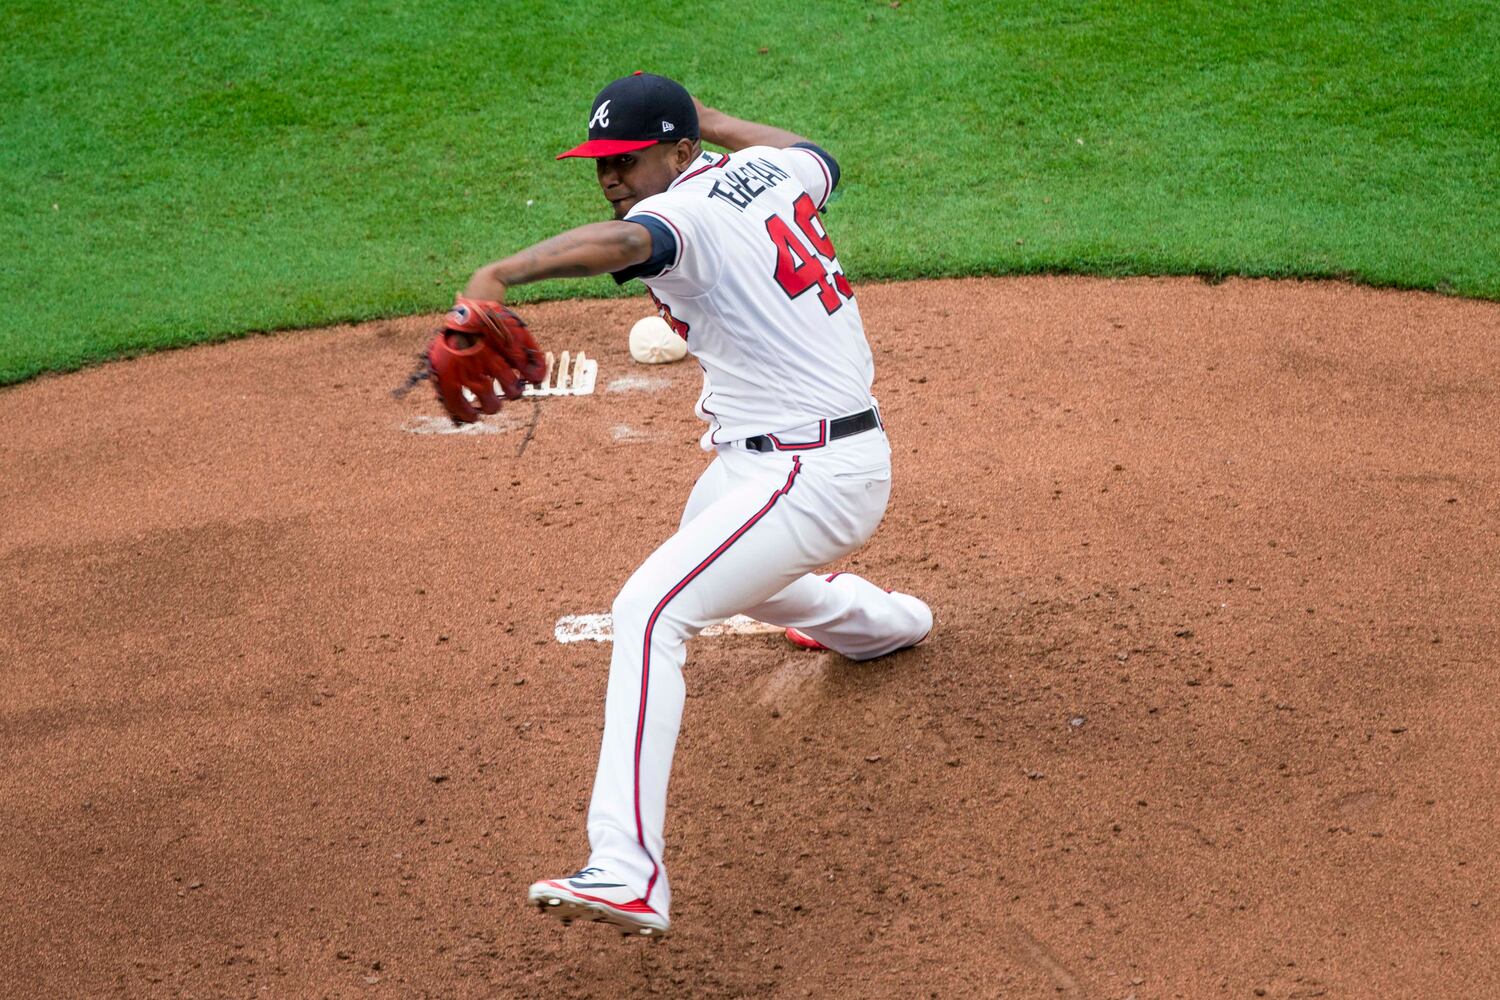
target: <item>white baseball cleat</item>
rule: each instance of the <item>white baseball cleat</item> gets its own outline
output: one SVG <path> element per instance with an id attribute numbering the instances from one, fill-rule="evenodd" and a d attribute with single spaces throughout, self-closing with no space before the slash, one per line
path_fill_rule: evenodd
<path id="1" fill-rule="evenodd" d="M 565 878 L 539 881 L 531 885 L 527 900 L 545 914 L 558 918 L 565 924 L 578 920 L 610 923 L 627 936 L 658 938 L 665 936 L 670 922 L 604 868 L 587 867 Z"/>
<path id="2" fill-rule="evenodd" d="M 786 627 L 785 632 L 786 638 L 795 645 L 801 648 L 816 651 L 830 651 L 829 647 L 801 630 L 794 627 Z M 923 644 L 930 638 L 933 629 L 930 625 L 927 631 L 920 639 L 881 655 L 888 655 Z M 911 600 L 920 600 L 907 595 L 899 595 Z M 896 594 L 897 592 L 887 588 L 887 593 Z M 830 581 L 834 578 L 829 576 Z M 835 577 L 841 574 L 834 574 Z"/>
<path id="3" fill-rule="evenodd" d="M 805 633 L 793 627 L 788 627 L 785 631 L 786 638 L 795 645 L 802 648 L 815 651 L 830 651 L 828 647 Z M 923 637 L 915 642 L 892 651 L 892 653 L 915 647 L 925 642 L 931 636 L 931 629 Z M 887 656 L 892 654 L 886 652 Z"/>
<path id="4" fill-rule="evenodd" d="M 883 653 L 881 657 L 887 657 L 895 652 L 921 645 L 933 634 L 932 610 L 925 603 L 909 594 L 899 594 L 890 588 L 885 588 L 885 593 L 909 601 L 914 601 L 921 606 L 922 614 L 927 616 L 927 631 L 917 640 Z M 833 652 L 829 648 L 810 636 L 799 628 L 786 628 L 786 640 L 793 645 L 819 652 Z M 825 579 L 830 583 L 844 574 L 835 573 Z"/>

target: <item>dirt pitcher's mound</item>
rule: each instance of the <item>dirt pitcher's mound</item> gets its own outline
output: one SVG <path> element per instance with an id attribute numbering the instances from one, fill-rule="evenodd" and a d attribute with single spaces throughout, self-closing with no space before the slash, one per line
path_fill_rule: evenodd
<path id="1" fill-rule="evenodd" d="M 548 997 L 711 996 L 916 997 L 1497 996 L 1496 972 L 1500 556 L 1500 306 L 1326 284 L 1028 279 L 859 288 L 897 458 L 895 497 L 880 535 L 851 565 L 930 601 L 940 622 L 929 645 L 865 666 L 754 634 L 695 640 L 667 829 L 676 936 L 657 946 L 544 920 L 523 905 L 526 884 L 582 863 L 608 647 L 553 640 L 559 617 L 606 611 L 619 584 L 672 527 L 705 456 L 695 448 L 696 365 L 644 369 L 630 362 L 625 337 L 643 302 L 563 303 L 527 311 L 543 344 L 599 358 L 596 395 L 513 404 L 479 431 L 446 435 L 428 390 L 392 400 L 429 324 L 415 320 L 257 338 L 43 380 L 0 393 L 0 823 L 0 992 L 8 996 Z"/>

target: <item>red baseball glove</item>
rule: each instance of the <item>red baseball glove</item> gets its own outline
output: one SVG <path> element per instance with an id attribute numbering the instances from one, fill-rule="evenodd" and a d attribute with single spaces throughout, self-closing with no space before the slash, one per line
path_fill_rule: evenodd
<path id="1" fill-rule="evenodd" d="M 445 326 L 430 343 L 427 356 L 436 392 L 449 416 L 457 423 L 470 423 L 478 418 L 475 408 L 462 390 L 472 393 L 484 414 L 498 413 L 501 402 L 494 389 L 497 382 L 507 399 L 520 398 L 525 382 L 540 384 L 546 373 L 545 360 L 523 319 L 498 302 L 470 299 L 460 295 L 446 317 Z"/>

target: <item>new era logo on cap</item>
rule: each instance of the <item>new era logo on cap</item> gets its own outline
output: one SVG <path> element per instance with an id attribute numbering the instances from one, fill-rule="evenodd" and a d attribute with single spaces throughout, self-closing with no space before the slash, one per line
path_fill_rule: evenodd
<path id="1" fill-rule="evenodd" d="M 688 92 L 676 81 L 654 74 L 638 73 L 613 81 L 596 96 L 588 126 L 588 141 L 558 156 L 599 157 L 612 156 L 646 148 L 658 142 L 697 138 L 699 134 L 696 109 Z"/>

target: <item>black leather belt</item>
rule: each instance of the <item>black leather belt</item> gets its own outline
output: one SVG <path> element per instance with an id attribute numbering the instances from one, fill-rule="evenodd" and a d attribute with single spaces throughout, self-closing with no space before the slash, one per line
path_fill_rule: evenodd
<path id="1" fill-rule="evenodd" d="M 774 435 L 760 435 L 743 439 L 743 447 L 758 452 L 807 450 L 823 447 L 831 441 L 872 430 L 881 426 L 877 411 L 873 407 L 863 412 L 833 419 L 819 421 L 819 437 L 814 441 L 799 443 L 783 443 Z"/>

